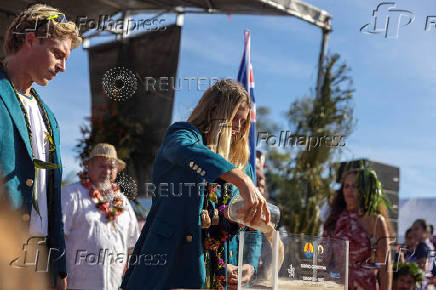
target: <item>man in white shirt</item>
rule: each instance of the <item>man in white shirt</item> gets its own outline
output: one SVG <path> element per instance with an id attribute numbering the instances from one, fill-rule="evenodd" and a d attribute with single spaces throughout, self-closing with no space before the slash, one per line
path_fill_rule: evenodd
<path id="1" fill-rule="evenodd" d="M 62 190 L 62 208 L 66 246 L 68 282 L 69 289 L 94 290 L 118 290 L 122 280 L 123 271 L 129 257 L 128 253 L 130 248 L 133 248 L 139 236 L 138 224 L 134 212 L 127 199 L 119 190 L 118 186 L 114 182 L 119 171 L 125 168 L 125 163 L 117 157 L 117 153 L 113 145 L 100 143 L 91 150 L 89 157 L 85 161 L 85 172 L 80 175 L 80 182 L 65 186 Z"/>

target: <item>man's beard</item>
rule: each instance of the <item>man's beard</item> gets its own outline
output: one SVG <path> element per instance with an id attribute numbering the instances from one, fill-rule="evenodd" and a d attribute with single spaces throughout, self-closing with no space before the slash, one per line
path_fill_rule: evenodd
<path id="1" fill-rule="evenodd" d="M 107 177 L 107 178 L 103 180 L 98 180 L 100 181 L 96 184 L 95 184 L 98 189 L 103 193 L 112 189 L 111 186 L 112 183 L 110 177 Z"/>

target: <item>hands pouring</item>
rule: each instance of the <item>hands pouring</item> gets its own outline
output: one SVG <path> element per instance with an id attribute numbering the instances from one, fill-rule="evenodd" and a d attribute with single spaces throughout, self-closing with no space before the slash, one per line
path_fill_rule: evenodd
<path id="1" fill-rule="evenodd" d="M 249 187 L 245 190 L 240 187 L 240 194 L 243 198 L 245 202 L 245 207 L 237 212 L 241 214 L 245 214 L 244 223 L 248 223 L 252 225 L 256 224 L 262 219 L 267 226 L 270 221 L 270 212 L 267 206 L 266 200 L 254 184 L 252 184 L 252 187 Z"/>
<path id="2" fill-rule="evenodd" d="M 257 188 L 253 183 L 251 179 L 239 169 L 235 168 L 230 171 L 225 173 L 219 177 L 227 182 L 228 182 L 233 184 L 239 188 L 240 194 L 244 201 L 244 207 L 238 211 L 244 215 L 243 223 L 253 225 L 258 224 L 262 220 L 267 226 L 270 222 L 270 212 L 267 206 L 266 200 Z"/>

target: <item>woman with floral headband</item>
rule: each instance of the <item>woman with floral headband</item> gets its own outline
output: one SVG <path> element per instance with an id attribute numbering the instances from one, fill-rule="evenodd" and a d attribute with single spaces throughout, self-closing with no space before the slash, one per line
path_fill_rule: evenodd
<path id="1" fill-rule="evenodd" d="M 389 253 L 389 241 L 394 241 L 393 237 L 389 237 L 391 232 L 390 225 L 387 220 L 386 209 L 387 200 L 385 199 L 381 184 L 373 170 L 365 168 L 347 170 L 342 179 L 342 186 L 337 192 L 332 205 L 331 213 L 324 226 L 324 236 L 341 239 L 349 241 L 349 278 L 348 289 L 356 290 L 361 289 L 369 290 L 381 289 L 386 290 L 391 289 L 392 277 Z M 380 285 L 377 280 L 377 273 L 379 273 Z"/>
<path id="2" fill-rule="evenodd" d="M 239 226 L 233 225 L 232 230 L 227 218 L 227 205 L 232 195 L 233 185 L 237 186 L 247 205 L 242 211 L 247 215 L 245 221 L 254 224 L 264 215 L 269 223 L 269 212 L 266 206 L 266 202 L 246 172 L 249 155 L 248 137 L 250 124 L 249 112 L 250 104 L 249 95 L 241 85 L 230 80 L 221 80 L 206 90 L 187 122 L 179 122 L 172 124 L 168 130 L 154 162 L 152 178 L 153 183 L 158 190 L 154 192 L 152 207 L 133 254 L 135 258 L 130 261 L 130 266 L 125 275 L 121 288 L 126 290 L 147 289 L 164 289 L 181 288 L 198 289 L 204 287 L 219 289 L 225 288 L 227 256 L 228 248 L 224 246 L 232 233 L 237 233 Z M 141 259 L 144 255 L 153 256 L 152 260 Z M 231 185 L 224 185 L 225 181 Z"/>

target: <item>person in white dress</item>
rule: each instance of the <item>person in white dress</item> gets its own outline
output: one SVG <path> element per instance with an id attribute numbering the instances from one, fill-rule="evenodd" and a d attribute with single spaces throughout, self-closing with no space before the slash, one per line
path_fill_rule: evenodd
<path id="1" fill-rule="evenodd" d="M 120 191 L 118 185 L 114 183 L 119 171 L 125 168 L 125 163 L 117 157 L 117 153 L 113 145 L 100 143 L 94 147 L 85 161 L 85 171 L 79 175 L 81 180 L 76 183 L 66 186 L 62 190 L 62 206 L 64 229 L 66 245 L 67 275 L 68 289 L 95 290 L 118 290 L 126 264 L 129 259 L 129 252 L 134 246 L 139 236 L 138 224 L 133 210 L 128 200 Z"/>

